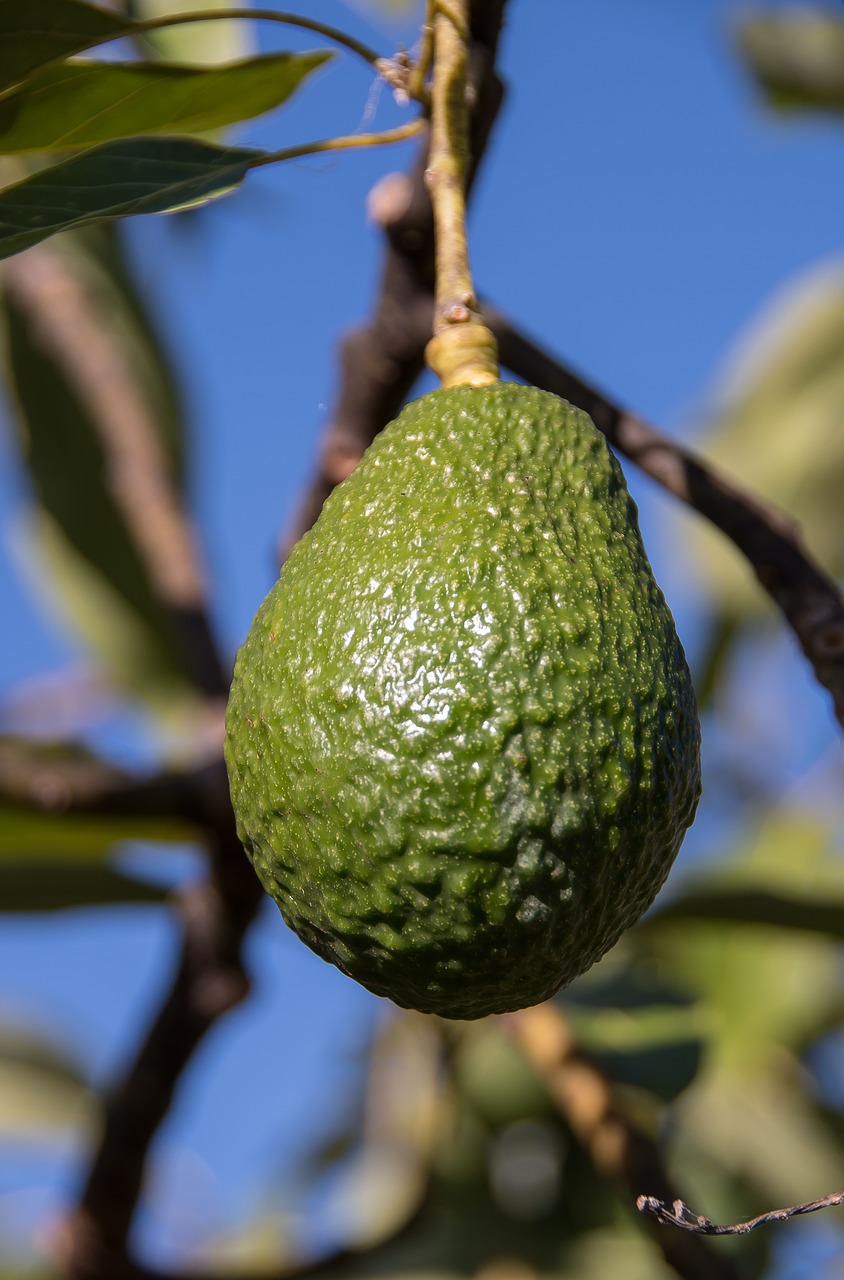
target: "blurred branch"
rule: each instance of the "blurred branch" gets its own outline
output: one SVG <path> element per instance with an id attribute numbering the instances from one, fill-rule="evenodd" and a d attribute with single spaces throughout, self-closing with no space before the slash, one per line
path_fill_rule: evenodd
<path id="1" fill-rule="evenodd" d="M 621 410 L 601 393 L 552 358 L 490 308 L 485 308 L 486 320 L 498 339 L 502 364 L 528 382 L 564 397 L 590 414 L 611 445 L 674 496 L 698 511 L 729 537 L 749 561 L 759 581 L 784 614 L 821 684 L 831 693 L 838 722 L 844 727 L 844 601 L 835 582 L 812 560 L 801 544 L 798 529 L 787 517 L 736 486 L 684 448 L 664 436 L 642 420 Z"/>
<path id="2" fill-rule="evenodd" d="M 176 486 L 151 411 L 116 338 L 84 277 L 74 270 L 71 262 L 53 247 L 46 244 L 8 261 L 4 267 L 4 286 L 39 337 L 95 425 L 106 460 L 105 469 L 111 495 L 146 566 L 151 581 L 171 615 L 190 659 L 195 682 L 210 697 L 225 697 L 228 682 L 204 606 L 205 584 L 195 537 Z"/>
<path id="3" fill-rule="evenodd" d="M 216 848 L 216 869 L 208 884 L 189 890 L 178 903 L 184 931 L 178 967 L 170 991 L 126 1076 L 106 1101 L 103 1135 L 77 1209 L 64 1224 L 57 1242 L 58 1259 L 68 1280 L 111 1280 L 120 1275 L 129 1229 L 141 1187 L 147 1153 L 154 1134 L 168 1112 L 180 1076 L 206 1032 L 221 1016 L 243 1000 L 250 986 L 241 961 L 241 945 L 263 891 L 252 872 L 233 833 Z"/>
<path id="4" fill-rule="evenodd" d="M 43 812 L 66 814 L 76 813 L 181 819 L 214 832 L 230 825 L 231 815 L 225 769 L 222 758 L 186 771 L 165 771 L 145 777 L 134 777 L 90 754 L 53 754 L 29 748 L 19 740 L 0 741 L 0 801 Z"/>
<path id="5" fill-rule="evenodd" d="M 612 1181 L 621 1182 L 632 1196 L 643 1184 L 660 1193 L 661 1199 L 674 1200 L 674 1195 L 654 1144 L 617 1109 L 611 1084 L 594 1064 L 577 1048 L 570 1027 L 560 1009 L 548 1003 L 510 1017 L 510 1027 L 524 1053 L 537 1070 L 576 1138 L 585 1148 L 598 1171 Z M 667 1263 L 685 1280 L 737 1280 L 738 1273 L 731 1262 L 705 1246 L 703 1240 L 688 1236 L 660 1236 L 656 1239 Z"/>
<path id="6" fill-rule="evenodd" d="M 670 1225 L 697 1235 L 720 1236 L 746 1235 L 758 1227 L 784 1221 L 796 1216 L 812 1213 L 826 1208 L 844 1205 L 844 1191 L 839 1191 L 817 1200 L 782 1209 L 769 1211 L 746 1221 L 730 1225 L 718 1225 L 705 1217 L 694 1214 L 682 1200 L 675 1198 L 670 1207 L 661 1200 L 649 1195 L 640 1195 L 637 1200 L 637 1207 L 641 1212 L 653 1216 L 660 1225 Z"/>

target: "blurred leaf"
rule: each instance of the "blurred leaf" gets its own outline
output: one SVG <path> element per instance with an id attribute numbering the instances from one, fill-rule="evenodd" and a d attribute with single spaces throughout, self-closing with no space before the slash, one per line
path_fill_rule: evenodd
<path id="1" fill-rule="evenodd" d="M 337 1197 L 347 1221 L 354 1224 L 355 1248 L 366 1248 L 392 1235 L 419 1208 L 426 1191 L 443 1122 L 443 1090 L 441 1077 L 443 1038 L 440 1022 L 420 1014 L 402 1012 L 383 1021 L 371 1048 L 360 1146 L 357 1158 L 337 1175 Z"/>
<path id="2" fill-rule="evenodd" d="M 82 1070 L 65 1046 L 30 1029 L 12 1024 L 0 1024 L 0 1139 L 49 1140 L 68 1127 L 93 1119 L 93 1102 Z"/>
<path id="3" fill-rule="evenodd" d="M 49 572 L 49 604 L 60 607 L 71 624 L 98 653 L 112 681 L 176 723 L 197 701 L 192 662 L 152 581 L 113 491 L 114 470 L 107 459 L 101 417 L 106 407 L 90 398 L 69 340 L 85 334 L 85 349 L 101 370 L 110 368 L 110 428 L 117 429 L 116 395 L 135 428 L 150 433 L 146 451 L 157 450 L 176 490 L 181 482 L 183 448 L 181 415 L 170 372 L 127 272 L 112 228 L 98 227 L 65 236 L 27 260 L 27 280 L 35 273 L 36 288 L 23 297 L 9 285 L 6 292 L 8 372 L 21 427 L 21 450 L 40 506 L 29 522 L 40 560 L 34 580 Z"/>
<path id="4" fill-rule="evenodd" d="M 806 9 L 789 13 L 752 16 L 743 20 L 738 29 L 738 42 L 741 53 L 773 106 L 788 110 L 818 110 L 844 114 L 844 23 L 832 15 L 821 10 Z"/>
<path id="5" fill-rule="evenodd" d="M 671 1102 L 690 1086 L 697 1076 L 704 1056 L 704 1043 L 702 1039 L 682 1039 L 676 1038 L 663 1043 L 654 1043 L 633 1051 L 595 1049 L 591 1051 L 602 1072 L 615 1084 L 632 1086 L 653 1095 L 662 1102 Z"/>
<path id="6" fill-rule="evenodd" d="M 633 1085 L 665 1101 L 673 1099 L 692 1082 L 700 1065 L 706 1026 L 705 1016 L 700 1008 L 683 1009 L 655 1006 L 630 1012 L 622 1009 L 597 1011 L 569 1010 L 578 1045 L 595 1058 L 609 1077 L 617 1083 Z"/>
<path id="7" fill-rule="evenodd" d="M 183 843 L 196 838 L 196 832 L 186 824 L 173 820 L 105 815 L 43 813 L 2 803 L 0 807 L 0 869 L 18 864 L 29 866 L 66 866 L 70 868 L 101 863 L 119 843 L 132 840 Z"/>
<path id="8" fill-rule="evenodd" d="M 590 1017 L 600 1010 L 619 1011 L 635 1014 L 640 1011 L 661 1008 L 667 1011 L 690 1009 L 694 1003 L 694 995 L 679 985 L 673 976 L 662 971 L 654 971 L 617 958 L 621 954 L 615 950 L 555 998 L 565 1008 L 566 1018 L 575 1019 L 585 1016 Z"/>
<path id="9" fill-rule="evenodd" d="M 162 902 L 167 891 L 131 878 L 112 869 L 106 862 L 121 843 L 132 840 L 183 842 L 195 834 L 178 822 L 67 814 L 44 814 L 5 805 L 0 805 L 0 911 L 42 911 L 130 902 L 137 903 Z"/>
<path id="10" fill-rule="evenodd" d="M 74 63 L 46 70 L 0 102 L 0 152 L 7 154 L 32 151 L 69 150 L 135 134 L 205 132 L 259 115 L 284 103 L 308 74 L 331 58 L 330 52 L 300 55 L 279 53 L 220 68 L 207 69 L 138 63 Z"/>
<path id="11" fill-rule="evenodd" d="M 189 61 L 195 64 L 212 65 L 248 56 L 254 49 L 254 21 L 241 19 L 191 24 L 182 28 L 171 28 L 146 33 L 142 39 L 158 58 L 175 61 Z M 213 10 L 233 7 L 228 0 L 130 0 L 128 8 L 131 17 L 143 20 L 163 17 L 177 13 L 186 13 L 195 10 Z"/>
<path id="12" fill-rule="evenodd" d="M 666 1262 L 656 1243 L 646 1237 L 632 1225 L 620 1223 L 614 1230 L 585 1231 L 566 1252 L 561 1267 L 553 1269 L 556 1280 L 626 1280 L 677 1280 L 678 1272 Z M 526 1280 L 525 1272 L 513 1264 L 511 1280 Z M 507 1280 L 506 1274 L 499 1277 L 496 1272 L 495 1280 Z"/>
<path id="13" fill-rule="evenodd" d="M 368 11 L 377 10 L 395 18 L 418 11 L 421 22 L 424 9 L 423 0 L 346 0 L 352 9 Z"/>
<path id="14" fill-rule="evenodd" d="M 710 1031 L 704 1011 L 691 994 L 659 974 L 649 973 L 629 962 L 604 976 L 603 967 L 558 998 L 573 1029 L 578 1045 L 597 1060 L 604 1071 L 615 1083 L 633 1085 L 666 1102 L 674 1098 L 692 1082 L 700 1065 L 703 1041 Z"/>
<path id="15" fill-rule="evenodd" d="M 463 1029 L 453 1063 L 454 1080 L 460 1095 L 461 1105 L 470 1104 L 488 1124 L 501 1125 L 550 1113 L 552 1109 L 546 1089 L 536 1070 L 516 1043 L 502 1035 L 496 1024 L 486 1024 L 482 1021 Z"/>
<path id="16" fill-rule="evenodd" d="M 27 1028 L 22 1028 L 16 1024 L 0 1023 L 0 1060 L 40 1071 L 63 1083 L 83 1088 L 87 1087 L 83 1071 L 65 1047 Z"/>
<path id="17" fill-rule="evenodd" d="M 835 939 L 844 940 L 844 894 L 838 903 L 830 903 L 827 897 L 816 899 L 788 897 L 762 891 L 714 892 L 705 889 L 692 892 L 670 902 L 646 921 L 642 927 L 674 920 L 704 920 L 763 925 L 823 934 Z"/>
<path id="18" fill-rule="evenodd" d="M 161 903 L 167 899 L 167 891 L 132 879 L 106 867 L 83 866 L 71 867 L 61 863 L 52 864 L 46 860 L 34 865 L 0 864 L 0 912 L 40 912 L 131 903 Z"/>
<path id="19" fill-rule="evenodd" d="M 799 521 L 812 554 L 836 577 L 844 573 L 844 432 L 840 429 L 844 416 L 844 273 L 840 267 L 813 274 L 780 297 L 743 345 L 716 410 L 700 440 L 701 452 L 738 481 L 751 476 L 755 492 Z M 690 569 L 728 619 L 743 621 L 770 613 L 770 601 L 754 580 L 751 570 L 725 539 L 700 521 L 687 527 L 694 564 Z"/>
<path id="20" fill-rule="evenodd" d="M 684 1096 L 678 1120 L 682 1134 L 674 1158 L 687 1186 L 690 1174 L 703 1151 L 723 1175 L 741 1179 L 755 1191 L 756 1203 L 693 1206 L 699 1211 L 738 1216 L 823 1195 L 844 1183 L 844 1155 L 811 1096 L 798 1077 L 782 1070 L 782 1064 L 772 1057 L 764 1068 L 723 1070 L 719 1067 Z"/>
<path id="21" fill-rule="evenodd" d="M 758 924 L 728 923 L 719 918 L 671 917 L 669 903 L 637 932 L 638 941 L 669 967 L 678 980 L 697 990 L 707 1018 L 717 1033 L 710 1046 L 710 1055 L 744 1073 L 788 1051 L 799 1052 L 837 1021 L 841 1013 L 840 951 L 836 941 L 822 934 L 810 936 L 789 926 L 761 928 Z M 799 902 L 817 898 L 821 892 L 844 898 L 844 865 L 829 830 L 816 820 L 786 811 L 772 814 L 743 846 L 739 848 L 704 881 L 710 892 L 750 891 L 787 899 L 790 894 Z"/>
<path id="22" fill-rule="evenodd" d="M 50 63 L 78 52 L 103 39 L 124 32 L 127 26 L 125 18 L 115 12 L 75 0 L 0 0 L 0 91 L 21 80 L 33 71 Z"/>
<path id="23" fill-rule="evenodd" d="M 139 214 L 171 211 L 187 203 L 216 198 L 234 190 L 263 153 L 255 150 L 224 148 L 188 138 L 134 138 L 105 144 L 36 173 L 0 191 L 0 258 L 8 257 L 60 231 Z"/>

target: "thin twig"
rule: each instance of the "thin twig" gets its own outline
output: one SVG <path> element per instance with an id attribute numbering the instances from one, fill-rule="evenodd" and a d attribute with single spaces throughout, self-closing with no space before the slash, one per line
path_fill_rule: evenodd
<path id="1" fill-rule="evenodd" d="M 459 0 L 452 15 L 435 6 L 434 25 L 435 68 L 431 100 L 431 131 L 426 180 L 432 203 L 435 226 L 436 300 L 434 331 L 438 332 L 452 323 L 468 320 L 468 308 L 474 307 L 474 289 L 470 271 L 466 229 L 466 175 L 469 163 L 467 86 L 468 68 L 468 0 Z M 453 318 L 454 309 L 467 313 Z"/>
<path id="2" fill-rule="evenodd" d="M 422 32 L 418 55 L 410 74 L 407 90 L 411 97 L 419 100 L 428 95 L 427 84 L 427 78 L 431 67 L 433 56 L 433 37 L 434 5 L 433 0 L 426 0 L 426 9 L 422 27 Z"/>
<path id="3" fill-rule="evenodd" d="M 359 57 L 376 70 L 382 56 L 345 32 L 326 23 L 294 14 L 244 7 L 236 7 L 228 9 L 197 10 L 185 13 L 155 17 L 133 21 L 130 30 L 130 34 L 142 34 L 198 22 L 229 21 L 236 20 L 265 21 L 306 30 L 327 39 Z M 113 40 L 116 36 L 110 35 L 107 39 Z"/>
<path id="4" fill-rule="evenodd" d="M 710 1236 L 735 1236 L 748 1234 L 759 1227 L 785 1221 L 794 1217 L 811 1213 L 828 1208 L 844 1205 L 844 1191 L 838 1191 L 820 1199 L 760 1214 L 748 1220 L 730 1225 L 720 1225 L 703 1216 L 695 1215 L 681 1199 L 675 1199 L 669 1208 L 667 1203 L 651 1195 L 639 1195 L 636 1204 L 640 1212 L 651 1216 L 662 1225 L 669 1225 L 691 1234 Z"/>
<path id="5" fill-rule="evenodd" d="M 411 139 L 424 131 L 427 126 L 424 117 L 420 116 L 402 125 L 388 130 L 339 136 L 325 139 L 321 139 L 268 153 L 251 163 L 249 167 L 253 169 L 277 163 L 322 153 L 397 143 Z"/>

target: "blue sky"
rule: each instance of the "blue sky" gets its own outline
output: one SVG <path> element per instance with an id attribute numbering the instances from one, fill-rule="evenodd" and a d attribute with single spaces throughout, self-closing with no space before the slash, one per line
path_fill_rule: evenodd
<path id="1" fill-rule="evenodd" d="M 779 289 L 805 269 L 843 255 L 844 131 L 816 120 L 776 118 L 763 109 L 733 50 L 729 32 L 740 10 L 731 0 L 513 0 L 500 63 L 509 94 L 477 186 L 471 220 L 471 250 L 478 288 L 542 342 L 625 404 L 677 436 L 692 438 L 733 344 Z M 339 157 L 311 159 L 253 174 L 240 194 L 205 210 L 188 230 L 173 218 L 135 221 L 128 230 L 138 278 L 175 353 L 193 438 L 192 499 L 215 585 L 214 614 L 222 642 L 233 653 L 274 575 L 274 548 L 309 474 L 336 383 L 335 344 L 343 331 L 366 316 L 376 284 L 381 244 L 363 215 L 366 195 L 381 174 L 408 165 L 412 145 Z M 248 946 L 257 979 L 255 998 L 216 1028 L 192 1065 L 154 1155 L 163 1180 L 139 1227 L 148 1256 L 160 1260 L 244 1215 L 271 1176 L 288 1169 L 310 1135 L 332 1119 L 325 1097 L 341 1100 L 358 1045 L 384 1005 L 314 957 L 287 932 L 269 905 Z M 177 936 L 164 910 L 4 918 L 0 937 L 1 1007 L 67 1041 L 98 1083 L 118 1070 L 167 981 Z M 20 572 L 20 518 L 27 496 L 8 431 L 0 434 L 0 527 L 1 691 L 79 663 L 83 657 L 51 618 Z M 360 128 L 376 105 L 378 125 L 396 124 L 403 115 L 356 61 L 338 57 L 285 111 L 241 128 L 237 140 L 269 148 Z M 36 1221 L 56 1205 L 79 1177 L 79 1153 L 71 1141 L 61 1148 L 0 1154 L 0 1226 L 24 1204 L 23 1221 Z M 683 607 L 673 539 L 665 536 L 668 503 L 631 475 L 654 565 L 692 651 L 694 616 Z M 412 20 L 388 22 L 372 7 L 317 0 L 303 9 L 387 51 L 415 40 Z M 131 724 L 98 727 L 94 736 L 128 760 L 149 758 L 149 741 Z M 319 41 L 262 30 L 264 48 L 313 48 Z M 200 1204 L 190 1202 L 198 1177 L 205 1193 Z"/>

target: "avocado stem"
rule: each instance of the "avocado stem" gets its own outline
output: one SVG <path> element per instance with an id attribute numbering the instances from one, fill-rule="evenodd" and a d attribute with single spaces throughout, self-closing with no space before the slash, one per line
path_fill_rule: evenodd
<path id="1" fill-rule="evenodd" d="M 432 0 L 434 55 L 429 159 L 425 177 L 434 212 L 436 289 L 433 337 L 426 350 L 426 360 L 444 387 L 466 384 L 480 386 L 498 381 L 499 371 L 496 341 L 479 313 L 470 270 L 467 241 L 465 188 L 469 161 L 467 83 L 469 26 L 469 0 Z"/>

